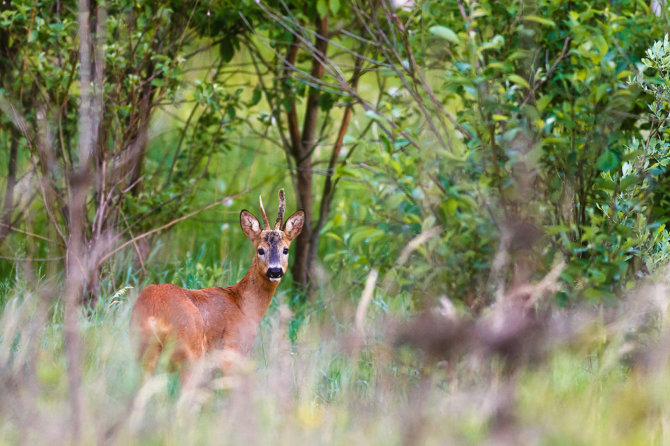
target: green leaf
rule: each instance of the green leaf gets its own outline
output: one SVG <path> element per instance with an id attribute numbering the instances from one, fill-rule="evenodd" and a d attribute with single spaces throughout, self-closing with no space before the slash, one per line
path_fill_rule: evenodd
<path id="1" fill-rule="evenodd" d="M 545 230 L 546 234 L 549 235 L 554 235 L 563 233 L 567 233 L 571 230 L 568 226 L 564 225 L 553 225 L 551 226 L 547 226 Z"/>
<path id="2" fill-rule="evenodd" d="M 257 85 L 255 89 L 254 87 L 252 98 L 252 104 L 255 105 L 256 105 L 260 102 L 261 98 L 261 90 L 260 85 Z"/>
<path id="3" fill-rule="evenodd" d="M 550 102 L 552 98 L 552 96 L 550 95 L 546 95 L 541 97 L 536 101 L 536 107 L 538 111 L 543 112 L 546 107 Z"/>
<path id="4" fill-rule="evenodd" d="M 595 188 L 596 188 L 603 191 L 610 192 L 614 191 L 616 185 L 615 181 L 610 178 L 598 177 L 600 178 L 597 178 L 594 184 Z"/>
<path id="5" fill-rule="evenodd" d="M 482 53 L 481 52 L 489 50 L 498 50 L 504 46 L 505 41 L 503 36 L 498 34 L 493 37 L 491 41 L 482 43 L 478 48 L 478 52 Z"/>
<path id="6" fill-rule="evenodd" d="M 335 15 L 339 12 L 340 8 L 340 0 L 330 0 L 329 4 L 330 8 L 330 12 L 331 11 L 333 15 Z"/>
<path id="7" fill-rule="evenodd" d="M 598 36 L 594 41 L 595 44 L 597 49 L 601 56 L 603 56 L 608 52 L 609 48 L 607 42 L 603 36 Z"/>
<path id="8" fill-rule="evenodd" d="M 630 187 L 640 182 L 640 180 L 636 175 L 630 174 L 622 178 L 620 182 L 620 188 L 623 192 L 624 191 Z"/>
<path id="9" fill-rule="evenodd" d="M 459 202 L 459 201 L 454 198 L 448 198 L 448 199 L 444 201 L 441 205 L 442 209 L 444 209 L 447 215 L 450 216 L 454 216 L 458 208 Z"/>
<path id="10" fill-rule="evenodd" d="M 316 9 L 319 16 L 323 17 L 327 16 L 328 12 L 328 5 L 326 0 L 318 0 L 316 4 Z"/>
<path id="11" fill-rule="evenodd" d="M 459 44 L 459 39 L 456 33 L 449 28 L 445 26 L 439 25 L 430 27 L 428 31 L 432 34 L 449 41 L 455 44 Z"/>
<path id="12" fill-rule="evenodd" d="M 610 86 L 607 84 L 603 83 L 598 86 L 596 90 L 596 101 L 599 102 L 605 95 Z"/>
<path id="13" fill-rule="evenodd" d="M 520 76 L 516 74 L 510 74 L 508 78 L 510 81 L 518 85 L 528 89 L 530 88 L 530 86 L 526 80 Z"/>
<path id="14" fill-rule="evenodd" d="M 343 241 L 341 237 L 336 234 L 332 232 L 328 232 L 324 234 L 325 236 L 334 240 L 338 242 L 342 242 Z"/>
<path id="15" fill-rule="evenodd" d="M 357 246 L 362 242 L 367 239 L 376 239 L 380 237 L 384 236 L 385 232 L 380 229 L 376 228 L 363 228 L 355 231 L 349 240 L 351 246 Z"/>
<path id="16" fill-rule="evenodd" d="M 331 94 L 327 92 L 322 92 L 319 97 L 318 102 L 319 107 L 320 109 L 325 111 L 329 110 L 334 106 L 336 98 Z"/>
<path id="17" fill-rule="evenodd" d="M 225 37 L 221 42 L 219 46 L 219 51 L 222 58 L 224 62 L 229 62 L 234 57 L 235 51 L 233 40 L 229 37 Z"/>
<path id="18" fill-rule="evenodd" d="M 596 163 L 596 167 L 604 172 L 608 172 L 613 169 L 618 165 L 618 158 L 614 152 L 610 151 L 607 151 L 600 155 Z"/>
<path id="19" fill-rule="evenodd" d="M 541 25 L 546 26 L 553 28 L 555 28 L 556 25 L 554 21 L 541 17 L 534 15 L 528 15 L 523 17 L 524 20 L 531 21 L 537 23 Z"/>
<path id="20" fill-rule="evenodd" d="M 592 300 L 596 300 L 601 298 L 603 293 L 599 290 L 595 288 L 588 288 L 583 291 L 583 296 L 587 299 Z"/>

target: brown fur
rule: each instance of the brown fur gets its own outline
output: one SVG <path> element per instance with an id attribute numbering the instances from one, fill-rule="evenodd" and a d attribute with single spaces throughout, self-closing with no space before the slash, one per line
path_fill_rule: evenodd
<path id="1" fill-rule="evenodd" d="M 195 290 L 186 289 L 170 284 L 149 285 L 140 294 L 131 312 L 131 327 L 137 338 L 140 356 L 148 373 L 153 371 L 165 346 L 171 344 L 175 345 L 170 360 L 173 365 L 181 369 L 199 359 L 207 352 L 225 350 L 230 350 L 244 355 L 248 353 L 256 337 L 258 324 L 268 308 L 280 280 L 271 281 L 266 273 L 270 264 L 271 250 L 278 250 L 271 255 L 275 260 L 279 257 L 281 267 L 286 273 L 289 257 L 282 252 L 300 232 L 304 221 L 304 212 L 298 211 L 288 219 L 283 229 L 261 230 L 257 219 L 244 209 L 240 218 L 242 230 L 254 243 L 255 251 L 251 267 L 241 281 L 235 285 L 223 288 L 210 288 Z M 265 255 L 258 254 L 258 249 L 264 249 Z"/>

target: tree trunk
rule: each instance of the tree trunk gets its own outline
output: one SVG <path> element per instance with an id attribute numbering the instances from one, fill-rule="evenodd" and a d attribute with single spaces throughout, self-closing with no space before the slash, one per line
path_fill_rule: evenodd
<path id="1" fill-rule="evenodd" d="M 16 183 L 17 153 L 19 135 L 15 127 L 12 127 L 10 134 L 11 139 L 9 156 L 8 161 L 8 171 L 7 182 L 3 204 L 2 212 L 0 214 L 0 246 L 2 244 L 9 233 L 11 224 L 11 217 L 14 206 L 14 190 Z"/>
<path id="2" fill-rule="evenodd" d="M 311 265 L 309 261 L 310 243 L 312 239 L 312 221 L 313 205 L 312 182 L 312 167 L 311 158 L 307 156 L 302 163 L 298 164 L 297 170 L 297 194 L 299 207 L 305 212 L 305 220 L 302 231 L 296 242 L 296 247 L 292 270 L 293 281 L 300 290 L 307 291 L 309 283 Z"/>
<path id="3" fill-rule="evenodd" d="M 309 292 L 309 288 L 313 264 L 310 260 L 310 245 L 319 241 L 313 238 L 313 166 L 312 157 L 315 149 L 316 139 L 316 131 L 318 120 L 320 90 L 312 86 L 310 88 L 306 104 L 302 135 L 299 146 L 293 148 L 292 153 L 296 163 L 296 183 L 299 206 L 305 211 L 305 220 L 302 232 L 296 242 L 295 258 L 292 268 L 293 279 L 296 287 L 304 292 Z M 321 79 L 324 73 L 324 68 L 322 61 L 326 54 L 328 41 L 327 36 L 327 17 L 322 18 L 316 17 L 317 33 L 312 54 L 312 62 L 311 77 Z"/>

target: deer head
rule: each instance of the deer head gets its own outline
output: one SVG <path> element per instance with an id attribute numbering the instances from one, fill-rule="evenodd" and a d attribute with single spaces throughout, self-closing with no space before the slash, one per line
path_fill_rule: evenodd
<path id="1" fill-rule="evenodd" d="M 283 223 L 285 204 L 284 190 L 279 190 L 279 206 L 277 219 L 272 229 L 264 209 L 261 197 L 259 195 L 260 207 L 265 229 L 261 228 L 259 221 L 246 209 L 241 211 L 240 222 L 243 233 L 253 242 L 256 252 L 253 263 L 259 274 L 273 282 L 279 282 L 287 270 L 289 248 L 291 241 L 299 235 L 303 227 L 304 221 L 304 213 L 301 209 L 292 215 Z"/>

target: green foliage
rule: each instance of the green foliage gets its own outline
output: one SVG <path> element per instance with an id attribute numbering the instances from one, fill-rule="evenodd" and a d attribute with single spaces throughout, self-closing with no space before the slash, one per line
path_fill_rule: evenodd
<path id="1" fill-rule="evenodd" d="M 394 280 L 408 285 L 417 299 L 445 294 L 469 304 L 491 299 L 491 266 L 497 251 L 509 251 L 511 265 L 531 262 L 537 275 L 544 273 L 559 255 L 569 263 L 562 276 L 567 289 L 558 296 L 562 305 L 582 297 L 600 301 L 630 286 L 635 278 L 654 270 L 667 251 L 665 176 L 668 153 L 664 137 L 667 114 L 657 114 L 668 80 L 643 76 L 646 81 L 630 85 L 629 80 L 644 68 L 664 60 L 663 44 L 655 44 L 643 62 L 644 51 L 663 30 L 664 22 L 637 1 L 568 3 L 559 1 L 523 2 L 477 2 L 461 8 L 455 3 L 426 1 L 413 21 L 407 22 L 416 30 L 407 40 L 418 63 L 434 76 L 441 75 L 442 83 L 433 86 L 435 95 L 455 117 L 448 129 L 431 133 L 420 110 L 432 101 L 429 95 L 408 94 L 403 88 L 388 88 L 379 109 L 390 110 L 399 135 L 403 130 L 420 142 L 417 147 L 408 146 L 401 136 L 392 141 L 382 135 L 379 149 L 367 151 L 365 163 L 375 168 L 355 177 L 364 178 L 373 192 L 369 214 L 354 206 L 345 212 L 366 223 L 365 227 L 335 231 L 328 237 L 346 246 L 349 239 L 355 265 L 373 262 L 389 269 L 409 239 L 437 224 L 444 228 L 439 240 L 428 241 L 413 254 L 411 266 L 394 271 Z M 521 241 L 512 236 L 512 247 L 500 245 L 506 234 L 514 233 L 516 227 L 535 228 L 542 237 L 530 242 L 531 252 L 514 247 Z M 396 50 L 407 58 L 408 52 L 399 41 Z M 445 147 L 437 143 L 440 138 L 449 142 Z"/>
<path id="2" fill-rule="evenodd" d="M 459 48 L 462 59 L 453 62 L 454 70 L 446 85 L 448 91 L 459 94 L 464 106 L 460 116 L 475 136 L 467 145 L 480 153 L 487 170 L 483 171 L 484 183 L 499 189 L 498 199 L 508 218 L 529 219 L 540 226 L 550 225 L 554 241 L 552 245 L 571 261 L 564 278 L 588 294 L 590 286 L 597 289 L 596 295 L 613 290 L 628 275 L 631 245 L 639 250 L 641 235 L 624 224 L 612 225 L 604 208 L 619 201 L 620 189 L 604 192 L 598 185 L 609 180 L 611 185 L 621 179 L 621 173 L 610 173 L 619 167 L 628 143 L 638 133 L 627 113 L 635 114 L 636 98 L 625 82 L 635 69 L 636 52 L 645 47 L 661 26 L 660 22 L 636 8 L 637 2 L 619 2 L 612 9 L 604 2 L 593 2 L 573 8 L 562 2 L 547 1 L 528 8 L 506 8 L 492 3 L 479 6 L 468 27 L 487 31 L 473 36 Z M 537 16 L 553 18 L 539 21 Z M 551 261 L 553 254 L 549 251 L 546 255 Z"/>
<path id="3" fill-rule="evenodd" d="M 339 187 L 320 233 L 317 256 L 329 280 L 351 279 L 356 300 L 371 266 L 378 267 L 391 294 L 376 303 L 400 311 L 413 311 L 444 295 L 473 309 L 494 299 L 493 260 L 502 249 L 511 254 L 503 282 L 512 283 L 516 266 L 532 263 L 531 279 L 543 275 L 558 257 L 567 260 L 560 304 L 611 298 L 668 259 L 668 121 L 668 40 L 651 44 L 664 28 L 664 21 L 637 1 L 567 3 L 549 0 L 534 3 L 485 1 L 466 5 L 428 0 L 411 12 L 395 10 L 404 28 L 384 19 L 387 11 L 330 0 L 315 2 L 208 1 L 193 6 L 175 2 L 159 5 L 122 1 L 105 3 L 107 15 L 104 54 L 104 122 L 109 124 L 101 136 L 97 173 L 121 158 L 146 130 L 150 136 L 136 170 L 123 171 L 116 196 L 119 211 L 104 222 L 124 238 L 156 228 L 231 191 L 246 190 L 259 183 L 266 194 L 297 172 L 297 165 L 278 146 L 285 122 L 277 119 L 296 107 L 299 115 L 311 92 L 318 89 L 319 137 L 311 170 L 319 175 L 330 154 L 335 127 L 345 108 L 354 103 L 352 123 L 330 176 Z M 79 105 L 77 17 L 69 10 L 56 14 L 57 4 L 49 1 L 36 10 L 30 2 L 16 2 L 0 11 L 4 31 L 2 96 L 16 105 L 37 133 L 37 111 L 44 102 L 58 160 L 47 176 L 58 200 L 53 209 L 59 228 L 67 229 L 65 198 L 77 153 Z M 169 256 L 151 257 L 169 244 L 156 236 L 142 246 L 130 246 L 155 263 L 179 262 L 200 268 L 227 283 L 235 279 L 213 265 L 230 255 L 245 260 L 247 254 L 235 231 L 223 236 L 219 221 L 236 227 L 235 215 L 204 214 L 205 223 L 185 222 L 178 227 Z M 360 90 L 378 95 L 375 109 L 363 109 L 353 98 L 337 89 L 328 69 L 320 86 L 305 76 L 284 76 L 282 57 L 295 41 L 302 45 L 295 69 L 309 74 L 313 62 L 308 51 L 295 33 L 301 23 L 312 32 L 316 18 L 327 16 L 332 26 L 329 55 L 347 68 L 360 50 L 368 62 Z M 159 274 L 137 263 L 130 270 L 102 269 L 123 283 L 139 284 L 145 277 L 194 287 L 215 285 L 183 271 Z M 20 143 L 20 174 L 48 163 L 24 136 Z M 304 295 L 291 288 L 289 299 L 295 312 L 290 338 L 296 339 L 299 325 L 308 318 Z M 38 214 L 25 229 L 57 238 L 51 222 L 39 203 L 28 207 Z M 366 48 L 354 34 L 370 39 L 375 25 L 392 37 L 384 46 Z M 89 236 L 104 186 L 98 183 L 89 195 Z M 504 238 L 520 226 L 539 236 L 527 244 L 514 236 L 510 246 L 504 246 Z M 402 262 L 398 260 L 411 240 L 435 228 L 440 230 L 417 245 Z M 184 251 L 209 243 L 220 251 L 187 255 Z M 13 138 L 7 113 L 2 115 L 2 141 Z M 157 102 L 155 111 L 143 110 L 142 91 Z M 62 247 L 38 247 L 36 253 L 62 256 Z M 23 250 L 17 235 L 5 252 Z M 313 195 L 318 198 L 325 186 L 315 180 Z M 368 13 L 369 23 L 360 23 L 360 12 Z M 266 73 L 252 62 L 268 62 Z M 192 69 L 203 62 L 207 70 Z"/>
<path id="4" fill-rule="evenodd" d="M 88 192 L 86 204 L 85 238 L 91 246 L 112 235 L 116 242 L 156 228 L 202 205 L 200 199 L 225 193 L 222 182 L 214 194 L 203 194 L 200 186 L 210 179 L 212 165 L 231 147 L 228 136 L 240 119 L 238 113 L 242 90 L 215 82 L 224 62 L 216 60 L 212 70 L 199 70 L 195 75 L 190 58 L 199 53 L 192 48 L 199 44 L 190 30 L 191 20 L 198 20 L 205 12 L 181 3 L 159 5 L 121 0 L 94 4 L 88 17 L 91 30 L 92 105 L 90 111 L 95 144 L 89 168 L 95 180 Z M 27 222 L 30 231 L 53 239 L 50 244 L 30 243 L 32 256 L 64 259 L 70 226 L 68 201 L 79 164 L 80 116 L 85 101 L 81 96 L 77 8 L 63 8 L 60 2 L 19 2 L 1 6 L 0 54 L 0 141 L 18 145 L 18 160 L 12 163 L 12 156 L 0 155 L 3 172 L 23 180 L 24 185 L 14 191 L 16 181 L 0 181 L 7 189 L 3 195 L 2 224 L 20 225 L 28 213 L 38 214 Z M 9 238 L 7 252 L 15 252 L 21 244 L 20 236 Z M 160 136 L 152 138 L 155 129 L 160 129 Z M 171 135 L 164 137 L 161 130 L 166 129 Z M 183 120 L 170 117 L 186 114 Z M 137 251 L 141 257 L 149 253 Z M 0 245 L 6 240 L 2 233 Z"/>

